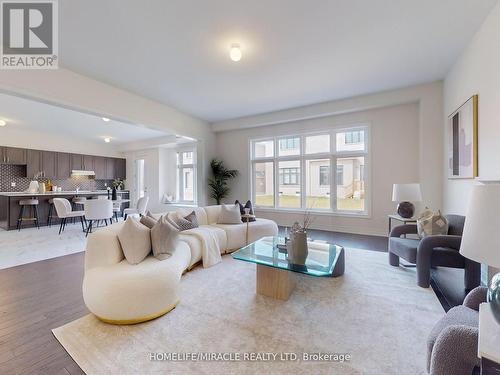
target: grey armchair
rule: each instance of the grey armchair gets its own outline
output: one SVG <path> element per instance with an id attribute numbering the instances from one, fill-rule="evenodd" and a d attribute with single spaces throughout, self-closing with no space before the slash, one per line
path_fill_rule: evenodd
<path id="1" fill-rule="evenodd" d="M 400 257 L 417 266 L 417 284 L 424 288 L 428 288 L 430 284 L 430 272 L 431 268 L 440 266 L 465 269 L 464 279 L 465 289 L 470 290 L 480 285 L 480 264 L 466 258 L 459 253 L 461 238 L 466 217 L 458 215 L 446 215 L 449 225 L 448 235 L 438 235 L 425 237 L 422 240 L 410 238 L 406 238 L 406 234 L 417 234 L 417 225 L 403 225 L 393 228 L 390 234 L 389 243 L 389 263 L 393 266 L 399 266 L 399 259 Z"/>
<path id="2" fill-rule="evenodd" d="M 480 362 L 477 355 L 478 345 L 478 334 L 479 306 L 481 302 L 486 302 L 487 287 L 479 287 L 472 290 L 466 297 L 462 305 L 454 307 L 448 311 L 446 315 L 438 321 L 432 330 L 427 340 L 427 371 L 432 375 L 469 375 L 478 373 Z"/>

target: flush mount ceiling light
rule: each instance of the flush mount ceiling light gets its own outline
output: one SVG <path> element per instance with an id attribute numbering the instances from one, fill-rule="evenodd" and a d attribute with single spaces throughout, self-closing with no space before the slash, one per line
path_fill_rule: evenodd
<path id="1" fill-rule="evenodd" d="M 111 142 L 111 138 L 109 137 L 105 137 L 104 140 L 105 143 L 110 143 Z"/>
<path id="2" fill-rule="evenodd" d="M 109 118 L 103 117 L 102 116 L 102 120 L 105 122 L 109 122 L 111 120 Z"/>
<path id="3" fill-rule="evenodd" d="M 233 43 L 230 48 L 230 59 L 235 62 L 237 62 L 241 60 L 242 56 L 242 52 L 239 44 L 237 43 Z"/>
<path id="4" fill-rule="evenodd" d="M 0 127 L 3 127 L 7 125 L 6 121 L 2 120 L 0 120 Z"/>

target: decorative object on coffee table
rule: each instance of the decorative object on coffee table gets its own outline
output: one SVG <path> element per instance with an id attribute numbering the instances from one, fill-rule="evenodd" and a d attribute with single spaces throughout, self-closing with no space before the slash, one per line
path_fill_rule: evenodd
<path id="1" fill-rule="evenodd" d="M 463 256 L 495 268 L 500 268 L 500 218 L 499 214 L 500 210 L 500 181 L 495 181 L 491 183 L 484 182 L 474 186 L 471 195 L 468 208 L 460 250 L 460 252 Z M 492 312 L 498 324 L 500 324 L 500 273 L 492 277 L 488 291 L 488 302 L 490 302 Z"/>
<path id="2" fill-rule="evenodd" d="M 420 184 L 416 183 L 412 183 L 408 184 L 394 184 L 393 187 L 392 202 L 399 202 L 397 209 L 397 213 L 403 218 L 412 218 L 415 213 L 415 205 L 411 202 L 418 202 L 422 201 L 421 191 L 420 188 Z"/>

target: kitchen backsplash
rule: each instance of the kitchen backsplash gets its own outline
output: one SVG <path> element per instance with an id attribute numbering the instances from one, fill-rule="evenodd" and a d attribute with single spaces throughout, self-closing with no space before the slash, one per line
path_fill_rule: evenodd
<path id="1" fill-rule="evenodd" d="M 0 192 L 21 192 L 28 189 L 31 179 L 24 177 L 26 174 L 26 166 L 18 165 L 14 165 L 0 164 Z M 51 179 L 53 185 L 60 186 L 62 190 L 69 191 L 75 190 L 77 187 L 81 190 L 106 190 L 106 185 L 111 187 L 112 180 L 99 180 L 91 179 L 85 176 L 76 176 L 70 178 L 61 180 Z M 38 179 L 39 182 L 47 182 L 49 178 Z M 11 183 L 15 183 L 15 187 L 11 187 Z"/>

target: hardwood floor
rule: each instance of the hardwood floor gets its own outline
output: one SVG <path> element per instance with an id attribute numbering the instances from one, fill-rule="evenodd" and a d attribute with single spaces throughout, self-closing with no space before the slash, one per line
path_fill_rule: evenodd
<path id="1" fill-rule="evenodd" d="M 64 375 L 83 374 L 83 372 L 62 347 L 52 334 L 51 329 L 58 327 L 89 313 L 83 302 L 81 289 L 83 277 L 84 253 L 79 253 L 11 268 L 0 271 L 0 374 L 45 374 Z"/>
<path id="2" fill-rule="evenodd" d="M 82 371 L 53 336 L 51 330 L 83 316 L 88 313 L 83 301 L 81 289 L 83 277 L 84 252 L 19 266 L 0 271 L 0 374 L 45 374 L 56 375 L 83 374 Z M 377 251 L 387 251 L 387 238 L 321 231 L 309 231 L 312 238 L 324 240 L 344 246 Z"/>

